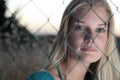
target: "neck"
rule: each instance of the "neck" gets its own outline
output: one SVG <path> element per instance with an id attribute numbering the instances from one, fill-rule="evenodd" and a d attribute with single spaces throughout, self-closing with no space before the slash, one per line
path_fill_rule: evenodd
<path id="1" fill-rule="evenodd" d="M 63 63 L 60 67 L 63 73 L 64 78 L 67 78 L 64 80 L 84 80 L 87 70 L 90 64 L 88 63 L 86 63 L 82 61 L 75 60 L 71 60 L 67 65 L 63 66 L 62 67 Z"/>

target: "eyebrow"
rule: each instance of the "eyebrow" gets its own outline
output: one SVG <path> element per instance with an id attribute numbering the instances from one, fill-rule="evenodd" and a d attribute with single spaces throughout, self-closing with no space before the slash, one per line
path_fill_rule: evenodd
<path id="1" fill-rule="evenodd" d="M 106 24 L 105 23 L 101 23 L 101 24 L 98 25 L 100 26 L 104 26 L 102 25 L 106 26 Z"/>
<path id="2" fill-rule="evenodd" d="M 106 25 L 106 23 L 104 22 L 97 25 L 99 25 L 99 26 L 108 26 L 108 24 Z M 87 24 L 84 22 L 84 21 L 79 21 L 79 23 Z"/>

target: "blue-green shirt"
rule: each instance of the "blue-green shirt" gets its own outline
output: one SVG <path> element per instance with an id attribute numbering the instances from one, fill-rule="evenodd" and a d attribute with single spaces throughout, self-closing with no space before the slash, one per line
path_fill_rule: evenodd
<path id="1" fill-rule="evenodd" d="M 42 70 L 39 72 L 37 72 L 33 74 L 29 77 L 28 76 L 27 80 L 55 80 L 52 74 L 46 70 Z M 64 80 L 62 76 L 61 72 L 58 65 L 57 67 L 56 65 L 56 71 L 57 69 L 60 79 L 60 80 Z"/>
<path id="2" fill-rule="evenodd" d="M 40 71 L 35 73 L 28 77 L 27 80 L 55 80 L 52 74 L 46 70 L 42 70 Z M 60 80 L 64 80 L 64 78 L 63 78 L 60 70 L 58 66 L 56 66 L 56 68 L 58 72 L 60 79 Z M 83 79 L 86 80 L 92 80 L 88 78 L 87 78 Z M 93 80 L 97 80 L 98 79 L 91 79 Z"/>
<path id="3" fill-rule="evenodd" d="M 49 71 L 43 70 L 39 72 L 37 72 L 28 77 L 27 80 L 55 80 L 51 73 L 47 72 Z"/>

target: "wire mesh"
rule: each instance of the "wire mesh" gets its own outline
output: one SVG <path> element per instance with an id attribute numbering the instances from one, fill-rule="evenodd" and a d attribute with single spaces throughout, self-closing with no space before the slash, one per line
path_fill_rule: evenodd
<path id="1" fill-rule="evenodd" d="M 39 5 L 41 5 L 42 1 L 40 3 L 34 0 L 27 0 L 25 4 L 20 7 L 14 12 L 11 11 L 6 5 L 5 1 L 3 0 L 1 0 L 0 3 L 0 13 L 1 11 L 0 19 L 1 17 L 0 24 L 0 68 L 0 80 L 25 80 L 27 76 L 37 71 L 38 71 L 45 66 L 48 62 L 51 54 L 49 54 L 56 37 L 58 37 L 59 36 L 55 34 L 59 31 L 59 28 L 56 27 L 59 26 L 59 23 L 54 23 L 55 20 L 56 22 L 56 16 L 59 16 L 59 11 L 60 11 L 61 15 L 63 11 L 67 4 L 67 0 L 60 0 L 61 4 L 49 14 L 42 9 Z M 34 8 L 41 14 L 44 19 L 43 23 L 39 24 L 41 26 L 34 31 L 33 32 L 28 29 L 28 26 L 23 25 L 17 17 L 23 9 L 24 10 L 30 4 L 34 5 Z M 78 60 L 70 69 L 67 73 L 66 77 L 75 67 L 78 63 L 82 63 L 85 68 L 86 68 L 85 64 L 81 61 L 82 56 L 85 56 L 83 55 L 78 55 L 78 54 L 75 50 L 72 45 L 69 44 L 66 40 L 73 32 L 79 28 L 80 29 L 89 37 L 90 37 L 90 34 L 84 29 L 79 26 L 76 27 L 70 31 L 65 39 L 63 37 L 63 42 L 61 42 L 61 46 L 62 45 L 66 44 L 68 48 L 70 48 L 73 53 L 78 59 Z M 115 49 L 117 49 L 119 52 L 120 54 L 120 38 L 116 37 L 112 31 L 108 31 L 116 38 L 116 47 L 112 50 L 111 51 L 109 55 L 106 55 L 99 47 L 94 41 L 99 35 L 99 33 L 94 36 L 96 37 L 92 37 L 92 42 L 106 58 L 106 62 L 104 62 L 98 72 L 100 72 L 102 68 L 106 64 L 111 64 L 111 67 L 116 71 L 117 71 L 113 63 L 112 65 L 110 60 L 109 62 L 109 57 L 111 56 Z M 109 2 L 114 8 L 113 14 L 111 16 L 108 21 L 117 14 L 120 15 L 120 4 L 116 4 L 115 1 L 109 0 L 108 0 Z M 107 24 L 102 20 L 97 11 L 91 8 L 89 8 L 87 12 L 82 16 L 82 18 L 92 9 L 92 10 L 105 25 L 103 28 L 106 29 Z M 4 16 L 6 10 L 8 11 L 11 16 L 8 18 Z M 96 74 L 95 73 L 90 70 L 92 69 L 88 69 L 88 70 L 95 78 Z M 80 19 L 77 18 L 75 14 L 72 14 L 72 18 L 73 16 L 79 23 Z M 55 32 L 54 35 L 46 32 L 46 29 L 48 32 L 51 31 L 51 30 Z M 43 20 L 41 19 L 40 19 L 41 21 Z M 53 1 L 56 2 L 58 1 Z M 50 4 L 53 5 L 55 4 Z M 12 0 L 8 0 L 10 1 Z M 49 25 L 49 29 L 48 27 Z M 43 33 L 44 31 L 44 35 Z"/>

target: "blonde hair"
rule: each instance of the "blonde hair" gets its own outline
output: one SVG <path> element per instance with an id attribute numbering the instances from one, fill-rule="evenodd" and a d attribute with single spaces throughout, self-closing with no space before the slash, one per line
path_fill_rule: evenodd
<path id="1" fill-rule="evenodd" d="M 108 22 L 109 27 L 109 31 L 108 40 L 106 46 L 106 50 L 104 54 L 100 60 L 100 61 L 97 62 L 97 64 L 95 63 L 92 64 L 95 65 L 94 69 L 96 70 L 94 71 L 97 76 L 98 80 L 119 80 L 120 78 L 120 68 L 119 70 L 120 65 L 118 52 L 116 48 L 114 47 L 116 47 L 115 38 L 112 32 L 114 31 L 114 22 L 111 9 L 109 6 L 109 5 L 106 0 L 72 0 L 70 4 L 67 7 L 63 15 L 60 27 L 60 30 L 59 31 L 53 47 L 51 52 L 50 63 L 48 67 L 49 67 L 49 68 L 59 64 L 59 63 L 63 63 L 62 62 L 67 64 L 69 60 L 69 54 L 67 52 L 67 34 L 68 28 L 70 21 L 71 17 L 71 13 L 75 11 L 78 7 L 81 7 L 85 5 L 85 4 L 89 5 L 88 4 L 97 6 L 101 6 L 104 7 L 109 14 L 109 18 L 110 17 Z"/>

